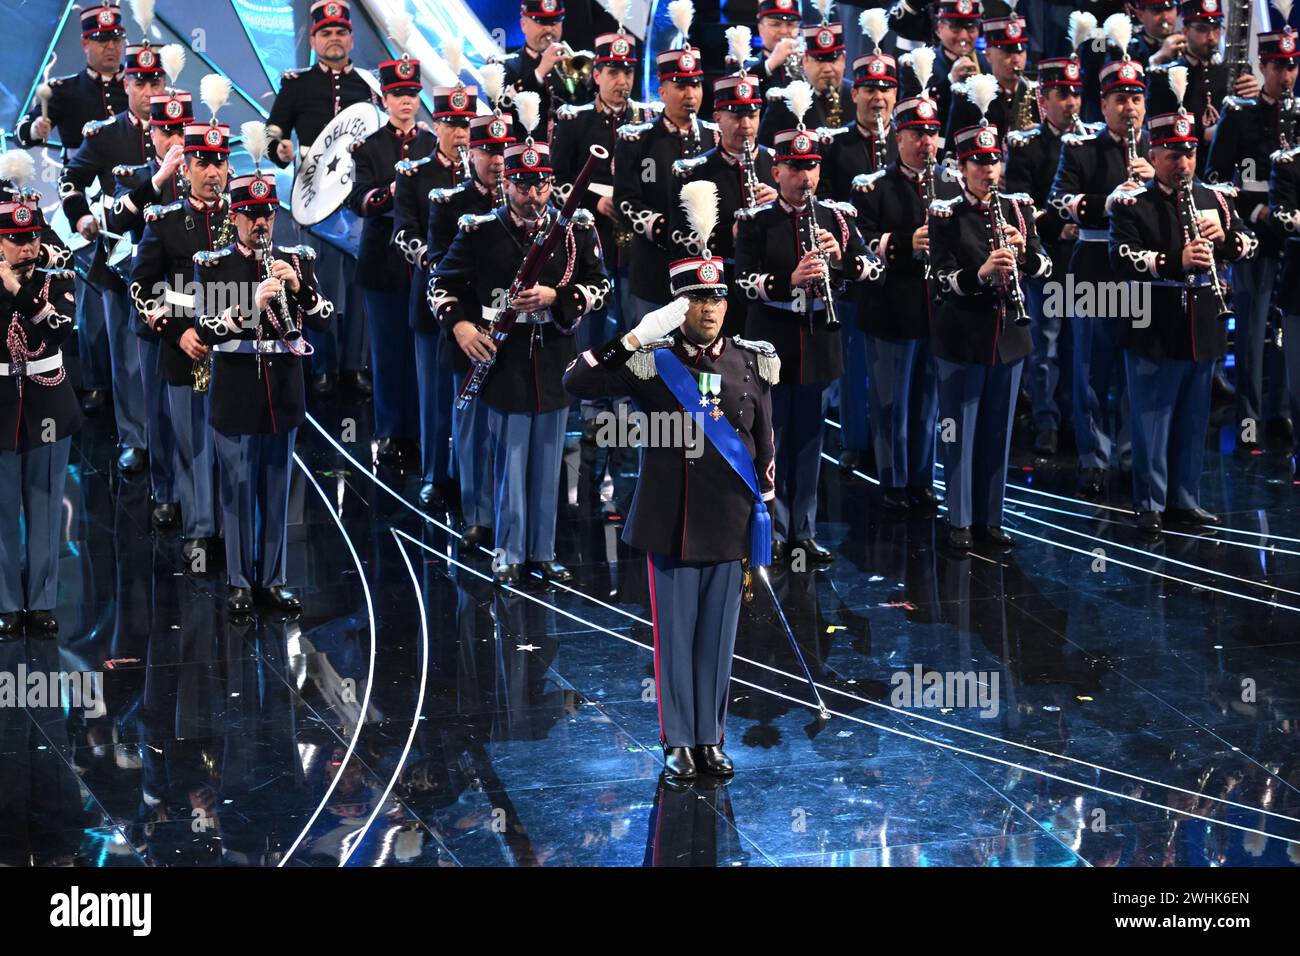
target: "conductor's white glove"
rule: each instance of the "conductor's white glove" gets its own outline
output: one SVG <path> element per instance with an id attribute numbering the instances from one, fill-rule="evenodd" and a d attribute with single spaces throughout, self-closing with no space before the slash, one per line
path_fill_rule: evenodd
<path id="1" fill-rule="evenodd" d="M 689 303 L 687 297 L 679 297 L 666 305 L 647 313 L 622 341 L 625 347 L 632 350 L 664 336 L 680 327 L 685 318 Z M 628 340 L 634 336 L 638 345 L 634 345 Z"/>

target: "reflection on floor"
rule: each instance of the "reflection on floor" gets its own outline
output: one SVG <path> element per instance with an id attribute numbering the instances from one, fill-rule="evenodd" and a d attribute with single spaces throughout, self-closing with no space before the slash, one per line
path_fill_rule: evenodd
<path id="1" fill-rule="evenodd" d="M 1021 540 L 1011 553 L 947 554 L 942 518 L 887 518 L 870 483 L 826 463 L 820 540 L 838 556 L 828 571 L 778 574 L 777 591 L 833 717 L 819 722 L 768 597 L 760 593 L 744 608 L 726 742 L 738 775 L 677 790 L 661 785 L 644 562 L 617 540 L 634 459 L 613 462 L 614 481 L 594 482 L 597 452 L 571 435 L 561 507 L 559 557 L 578 571 L 572 589 L 499 590 L 483 577 L 489 562 L 389 492 L 415 499 L 411 476 L 372 473 L 333 444 L 341 419 L 369 409 L 326 405 L 302 433 L 292 495 L 291 577 L 307 607 L 300 620 L 227 620 L 220 578 L 180 575 L 178 537 L 150 533 L 146 483 L 114 475 L 108 418 L 93 419 L 77 442 L 69 490 L 59 640 L 0 643 L 0 673 L 103 672 L 102 707 L 0 706 L 0 865 L 601 865 L 1294 865 L 1300 862 L 1300 776 L 1297 719 L 1300 666 L 1300 514 L 1279 457 L 1211 454 L 1206 501 L 1244 533 L 1140 542 L 1124 515 L 1069 499 L 1069 465 L 1016 460 L 1011 526 Z M 966 706 L 892 709 L 893 676 L 916 669 L 997 679 L 996 715 Z M 368 442 L 348 447 L 368 463 Z"/>

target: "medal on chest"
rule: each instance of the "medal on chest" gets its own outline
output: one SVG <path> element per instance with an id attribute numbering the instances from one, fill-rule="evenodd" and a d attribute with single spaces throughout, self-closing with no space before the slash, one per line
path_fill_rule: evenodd
<path id="1" fill-rule="evenodd" d="M 702 408 L 710 408 L 709 413 L 710 417 L 716 421 L 722 417 L 723 413 L 720 408 L 720 394 L 722 387 L 722 379 L 720 373 L 702 372 L 699 375 L 699 388 L 701 395 L 699 403 Z"/>

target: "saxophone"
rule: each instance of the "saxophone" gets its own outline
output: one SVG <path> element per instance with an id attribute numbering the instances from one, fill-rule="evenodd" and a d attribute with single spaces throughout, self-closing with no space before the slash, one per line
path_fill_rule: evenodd
<path id="1" fill-rule="evenodd" d="M 827 121 L 826 125 L 832 128 L 836 128 L 842 125 L 841 94 L 837 84 L 832 81 L 826 92 L 828 98 Z"/>
<path id="2" fill-rule="evenodd" d="M 1020 98 L 1017 104 L 1015 118 L 1012 124 L 1014 131 L 1024 131 L 1032 128 L 1038 122 L 1035 118 L 1035 105 L 1033 93 L 1033 89 L 1023 77 L 1023 68 L 1017 67 L 1015 71 L 1017 82 L 1016 89 L 1013 93 L 1013 97 L 1019 92 Z"/>
<path id="3" fill-rule="evenodd" d="M 195 360 L 191 371 L 193 390 L 198 393 L 207 393 L 210 388 L 213 354 L 210 348 L 203 358 Z M 229 244 L 233 239 L 233 221 L 228 210 L 227 214 L 219 228 L 214 244 L 215 248 L 219 249 Z"/>

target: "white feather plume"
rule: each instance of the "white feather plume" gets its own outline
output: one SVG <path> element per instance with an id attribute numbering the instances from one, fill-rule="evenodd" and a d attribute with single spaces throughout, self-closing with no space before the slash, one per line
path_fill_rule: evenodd
<path id="1" fill-rule="evenodd" d="M 153 22 L 155 10 L 155 0 L 132 0 L 132 7 L 133 17 L 141 28 L 144 38 L 147 39 Z"/>
<path id="2" fill-rule="evenodd" d="M 687 183 L 680 188 L 680 204 L 692 229 L 700 239 L 703 247 L 707 248 L 712 234 L 717 224 L 719 213 L 719 197 L 717 185 L 709 179 Z"/>
<path id="3" fill-rule="evenodd" d="M 965 84 L 967 97 L 976 107 L 980 111 L 981 115 L 985 115 L 989 106 L 997 95 L 999 87 L 997 78 L 991 74 L 978 74 L 968 77 Z"/>
<path id="4" fill-rule="evenodd" d="M 399 52 L 406 52 L 413 27 L 413 15 L 403 10 L 396 10 L 387 17 L 387 26 L 388 34 L 393 41 Z"/>
<path id="5" fill-rule="evenodd" d="M 623 27 L 630 4 L 630 0 L 610 0 L 609 7 L 609 11 L 618 25 L 620 29 Z"/>
<path id="6" fill-rule="evenodd" d="M 1132 22 L 1127 13 L 1115 13 L 1106 18 L 1103 25 L 1104 32 L 1109 41 L 1117 46 L 1122 53 L 1127 51 L 1132 35 Z"/>
<path id="7" fill-rule="evenodd" d="M 922 90 L 928 89 L 933 73 L 933 68 L 936 55 L 934 48 L 926 46 L 914 49 L 908 56 L 912 71 Z"/>
<path id="8" fill-rule="evenodd" d="M 737 62 L 737 68 L 743 70 L 745 64 L 751 53 L 752 47 L 752 30 L 747 26 L 731 26 L 725 31 L 730 57 Z"/>
<path id="9" fill-rule="evenodd" d="M 241 136 L 243 145 L 254 162 L 255 166 L 260 166 L 261 161 L 267 156 L 268 142 L 265 123 L 255 120 L 241 123 Z"/>
<path id="10" fill-rule="evenodd" d="M 785 100 L 790 110 L 794 115 L 797 123 L 802 124 L 805 116 L 812 104 L 814 96 L 813 87 L 807 82 L 803 80 L 796 80 L 780 90 L 780 94 Z"/>
<path id="11" fill-rule="evenodd" d="M 25 150 L 11 149 L 0 154 L 0 179 L 8 180 L 15 186 L 20 187 L 32 180 L 35 174 L 35 162 L 32 156 Z"/>
<path id="12" fill-rule="evenodd" d="M 200 80 L 200 99 L 208 108 L 214 118 L 219 110 L 226 104 L 232 91 L 232 85 L 230 79 L 219 74 L 207 74 Z"/>
<path id="13" fill-rule="evenodd" d="M 1188 83 L 1188 67 L 1184 65 L 1175 65 L 1167 68 L 1165 72 L 1169 86 L 1175 97 L 1177 103 L 1181 106 L 1184 100 Z"/>
<path id="14" fill-rule="evenodd" d="M 1281 17 L 1284 26 L 1289 20 L 1293 5 L 1293 0 L 1272 0 L 1272 5 L 1277 11 Z"/>
<path id="15" fill-rule="evenodd" d="M 506 71 L 504 64 L 500 63 L 486 63 L 480 70 L 483 89 L 488 101 L 495 108 L 504 90 Z"/>
<path id="16" fill-rule="evenodd" d="M 859 18 L 859 25 L 864 35 L 869 37 L 873 40 L 874 46 L 873 52 L 881 53 L 881 44 L 888 30 L 886 11 L 881 8 L 874 8 L 863 11 Z"/>
<path id="17" fill-rule="evenodd" d="M 169 80 L 169 85 L 175 86 L 178 77 L 183 69 L 186 62 L 186 48 L 180 44 L 173 43 L 163 46 L 160 52 L 160 57 L 163 69 Z"/>
<path id="18" fill-rule="evenodd" d="M 1095 15 L 1089 12 L 1075 10 L 1070 13 L 1068 23 L 1068 33 L 1070 49 L 1075 51 L 1097 28 L 1097 19 Z"/>
<path id="19" fill-rule="evenodd" d="M 453 81 L 459 83 L 463 62 L 463 46 L 460 37 L 453 36 L 447 38 L 443 43 L 442 55 L 453 76 Z"/>
<path id="20" fill-rule="evenodd" d="M 834 0 L 816 0 L 816 5 L 823 21 L 829 21 L 831 11 L 834 5 Z"/>
<path id="21" fill-rule="evenodd" d="M 668 6 L 670 20 L 684 41 L 688 36 L 696 12 L 692 0 L 671 0 Z"/>
<path id="22" fill-rule="evenodd" d="M 515 94 L 514 99 L 514 106 L 520 123 L 530 136 L 540 123 L 540 94 L 534 91 L 522 91 Z"/>

